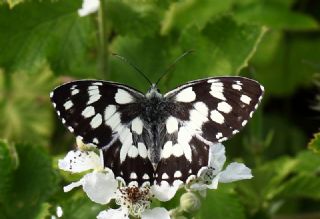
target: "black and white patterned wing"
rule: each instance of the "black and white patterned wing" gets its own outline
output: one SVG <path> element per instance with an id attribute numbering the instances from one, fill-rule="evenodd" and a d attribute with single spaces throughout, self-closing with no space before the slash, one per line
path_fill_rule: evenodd
<path id="1" fill-rule="evenodd" d="M 93 145 L 103 150 L 105 166 L 113 170 L 115 176 L 122 178 L 127 184 L 132 182 L 140 184 L 149 181 L 153 178 L 153 171 L 152 166 L 147 156 L 147 149 L 140 139 L 143 128 L 143 123 L 140 117 L 141 111 L 141 100 L 145 97 L 139 91 L 121 84 L 112 82 L 91 80 L 82 80 L 80 81 L 74 81 L 60 86 L 53 90 L 50 95 L 54 107 L 63 124 L 73 133 L 86 144 Z"/>
<path id="2" fill-rule="evenodd" d="M 171 184 L 178 180 L 186 182 L 191 175 L 197 175 L 200 169 L 208 164 L 208 152 L 210 144 L 225 141 L 240 131 L 252 116 L 262 98 L 264 90 L 262 86 L 257 82 L 253 80 L 241 77 L 216 77 L 193 81 L 179 87 L 169 92 L 164 96 L 171 105 L 169 109 L 171 115 L 166 121 L 166 130 L 167 134 L 162 151 L 161 160 L 158 166 L 156 179 L 159 184 L 162 181 L 167 181 Z"/>

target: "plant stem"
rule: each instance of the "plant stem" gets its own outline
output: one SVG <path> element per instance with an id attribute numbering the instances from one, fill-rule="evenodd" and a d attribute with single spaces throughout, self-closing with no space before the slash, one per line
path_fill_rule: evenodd
<path id="1" fill-rule="evenodd" d="M 108 29 L 106 20 L 105 11 L 106 1 L 104 0 L 100 0 L 100 5 L 98 13 L 98 28 L 99 48 L 98 47 L 99 54 L 99 76 L 103 78 L 108 79 L 109 76 L 108 71 Z"/>

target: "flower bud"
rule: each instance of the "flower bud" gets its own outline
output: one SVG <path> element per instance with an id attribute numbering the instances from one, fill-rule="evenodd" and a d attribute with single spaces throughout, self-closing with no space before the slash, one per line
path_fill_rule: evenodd
<path id="1" fill-rule="evenodd" d="M 180 199 L 180 206 L 183 211 L 190 213 L 198 210 L 199 208 L 200 210 L 201 202 L 197 195 L 191 192 L 187 192 L 182 195 Z"/>

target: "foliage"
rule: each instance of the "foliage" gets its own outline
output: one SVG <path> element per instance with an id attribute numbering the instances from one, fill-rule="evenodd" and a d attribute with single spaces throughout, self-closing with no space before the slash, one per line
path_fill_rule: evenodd
<path id="1" fill-rule="evenodd" d="M 166 91 L 186 81 L 210 76 L 229 75 L 241 75 L 256 79 L 265 86 L 266 94 L 262 106 L 244 131 L 227 143 L 227 155 L 230 160 L 243 159 L 253 170 L 254 179 L 226 186 L 220 186 L 218 190 L 209 193 L 202 200 L 202 207 L 194 216 L 198 218 L 269 218 L 277 216 L 307 214 L 311 212 L 319 214 L 320 192 L 320 180 L 319 133 L 314 136 L 307 148 L 308 138 L 320 128 L 301 125 L 300 120 L 316 121 L 320 117 L 307 115 L 314 100 L 308 95 L 303 96 L 311 106 L 304 106 L 302 101 L 297 110 L 290 104 L 299 92 L 312 89 L 314 76 L 319 69 L 320 52 L 319 15 L 320 4 L 310 0 L 272 0 L 268 1 L 260 0 L 203 0 L 158 1 L 146 0 L 101 0 L 102 11 L 80 18 L 77 11 L 81 6 L 82 0 L 39 1 L 35 0 L 0 0 L 0 138 L 5 139 L 0 141 L 0 218 L 46 218 L 54 214 L 57 206 L 62 206 L 65 218 L 94 218 L 105 206 L 92 204 L 84 194 L 76 192 L 65 196 L 61 188 L 70 181 L 70 176 L 57 171 L 57 160 L 73 143 L 74 139 L 58 122 L 49 101 L 49 92 L 57 85 L 72 79 L 95 78 L 117 81 L 145 91 L 149 85 L 127 65 L 110 54 L 115 53 L 122 55 L 143 70 L 152 81 L 156 81 L 174 59 L 187 50 L 194 49 L 194 53 L 188 56 L 175 65 L 175 72 L 166 75 L 160 83 L 161 90 Z M 179 202 L 179 197 L 165 204 L 174 208 Z"/>

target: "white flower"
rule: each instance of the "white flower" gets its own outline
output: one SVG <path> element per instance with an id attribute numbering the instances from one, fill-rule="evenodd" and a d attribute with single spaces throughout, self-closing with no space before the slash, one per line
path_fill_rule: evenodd
<path id="1" fill-rule="evenodd" d="M 68 171 L 73 173 L 77 173 L 93 169 L 96 170 L 100 170 L 104 168 L 103 165 L 103 161 L 99 155 L 92 151 L 88 151 L 74 150 L 76 151 L 71 151 L 66 155 L 64 159 L 60 159 L 58 163 L 58 167 L 63 170 Z"/>
<path id="2" fill-rule="evenodd" d="M 164 208 L 160 207 L 156 207 L 156 208 L 145 210 L 141 215 L 141 219 L 170 219 L 170 216 L 168 211 Z M 100 212 L 98 216 L 97 215 L 97 219 L 129 219 L 128 212 L 127 213 L 126 209 L 120 208 L 118 209 L 108 209 L 110 210 Z"/>
<path id="3" fill-rule="evenodd" d="M 67 192 L 75 188 L 81 186 L 89 198 L 93 201 L 100 204 L 108 204 L 113 198 L 120 208 L 116 209 L 110 209 L 106 211 L 102 211 L 96 218 L 100 219 L 106 218 L 129 219 L 129 214 L 144 219 L 158 218 L 161 219 L 170 219 L 169 212 L 164 208 L 158 208 L 150 209 L 151 199 L 154 196 L 162 200 L 169 200 L 174 196 L 180 184 L 176 182 L 175 186 L 169 186 L 169 184 L 163 183 L 163 184 L 151 187 L 147 185 L 140 187 L 134 185 L 124 186 L 122 182 L 118 181 L 113 174 L 112 170 L 103 168 L 103 156 L 100 149 L 100 157 L 94 151 L 70 151 L 64 159 L 59 160 L 59 168 L 71 172 L 76 173 L 91 170 L 93 171 L 84 175 L 79 181 L 70 184 L 64 187 L 64 191 Z"/>
<path id="4" fill-rule="evenodd" d="M 245 179 L 250 179 L 253 177 L 250 169 L 243 164 L 235 162 L 231 163 L 227 166 L 225 170 L 222 170 L 226 160 L 225 151 L 225 147 L 220 143 L 214 144 L 210 146 L 209 152 L 209 156 L 208 167 L 203 168 L 200 172 L 196 181 L 189 187 L 193 190 L 198 190 L 213 189 L 217 189 L 219 182 L 223 183 L 227 183 Z"/>
<path id="5" fill-rule="evenodd" d="M 79 16 L 84 17 L 82 16 L 86 16 L 97 11 L 98 10 L 100 5 L 100 1 L 98 0 L 83 0 L 82 7 L 82 8 L 78 10 L 78 12 Z"/>

